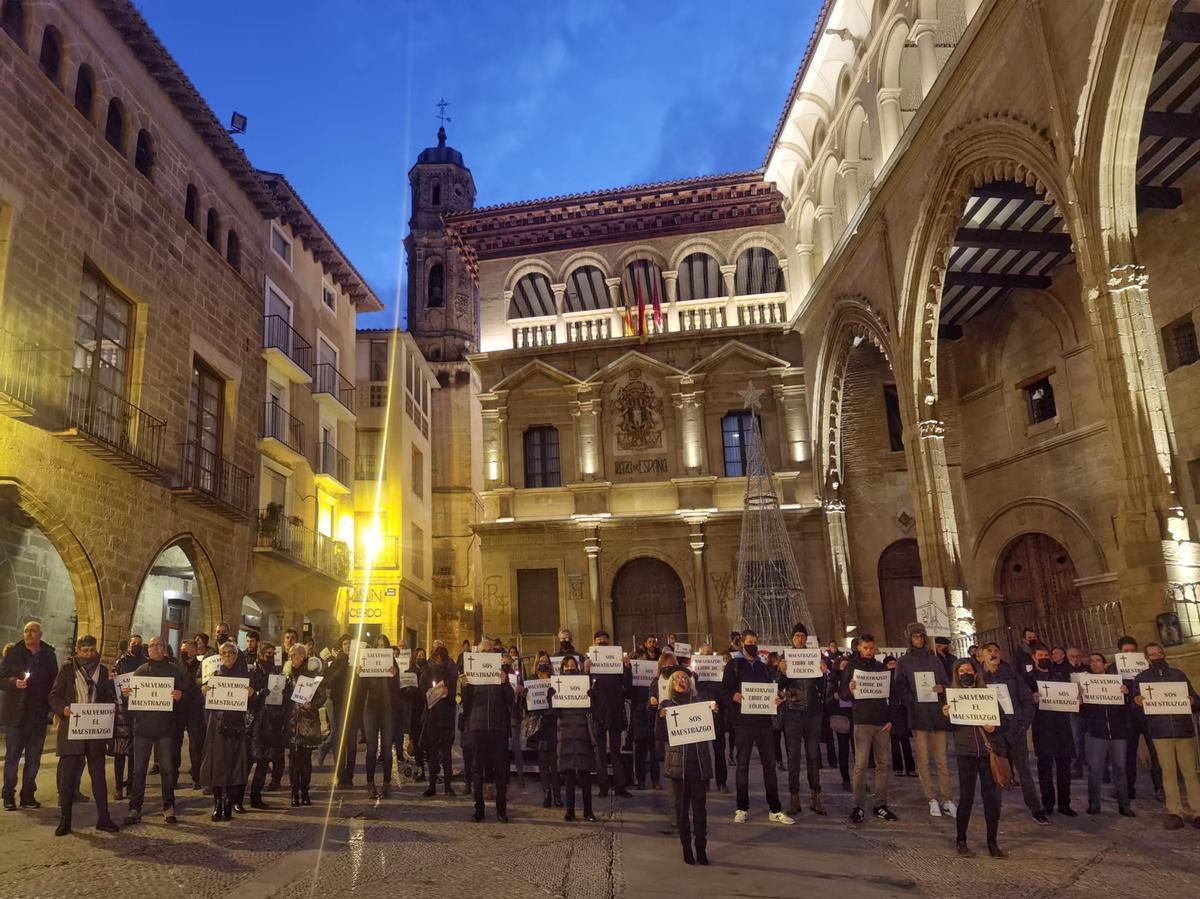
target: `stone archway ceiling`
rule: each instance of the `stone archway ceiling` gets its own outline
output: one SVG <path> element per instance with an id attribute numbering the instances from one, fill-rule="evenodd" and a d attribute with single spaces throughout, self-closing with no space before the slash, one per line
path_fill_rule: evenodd
<path id="1" fill-rule="evenodd" d="M 574 269 L 566 279 L 566 307 L 568 311 L 590 311 L 611 308 L 610 296 L 603 272 L 594 265 L 584 265 Z"/>
<path id="2" fill-rule="evenodd" d="M 510 318 L 521 318 L 556 315 L 553 293 L 549 279 L 543 274 L 534 272 L 526 275 L 519 280 L 514 288 Z"/>
<path id="3" fill-rule="evenodd" d="M 1137 167 L 1137 200 L 1139 208 L 1176 208 L 1183 202 L 1182 191 L 1176 185 L 1200 160 L 1200 0 L 1176 0 L 1164 36 L 1150 88 L 1143 120 Z"/>
<path id="4" fill-rule="evenodd" d="M 940 318 L 941 336 L 951 339 L 960 336 L 962 325 L 998 302 L 1013 288 L 1042 289 L 1050 287 L 1052 271 L 1073 259 L 1070 235 L 1065 231 L 1063 219 L 1055 205 L 1046 201 L 1034 188 L 1013 182 L 995 182 L 977 188 L 968 199 L 955 238 L 944 283 Z"/>

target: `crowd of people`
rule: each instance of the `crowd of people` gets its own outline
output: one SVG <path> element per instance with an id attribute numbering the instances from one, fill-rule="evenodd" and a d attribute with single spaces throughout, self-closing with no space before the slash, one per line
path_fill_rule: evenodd
<path id="1" fill-rule="evenodd" d="M 1122 681 L 1120 701 L 1063 712 L 1041 704 L 1044 683 L 1072 681 L 1072 675 L 1118 673 L 1103 653 L 1047 646 L 1028 630 L 1010 659 L 992 642 L 956 659 L 946 638 L 931 640 L 922 624 L 909 624 L 905 651 L 879 659 L 874 637 L 861 633 L 845 653 L 832 643 L 820 653 L 819 671 L 788 672 L 787 652 L 761 646 L 753 629 L 732 634 L 728 646 L 690 646 L 649 635 L 612 671 L 576 648 L 570 631 L 559 632 L 557 647 L 529 658 L 486 637 L 475 646 L 465 641 L 456 659 L 440 640 L 425 650 L 393 648 L 382 634 L 371 648 L 392 650 L 390 672 L 366 677 L 349 633 L 323 652 L 288 628 L 279 647 L 249 632 L 241 648 L 222 623 L 212 641 L 202 632 L 173 651 L 161 637 L 129 636 L 111 668 L 101 662 L 96 638 L 84 635 L 61 665 L 37 622 L 27 623 L 21 642 L 6 647 L 0 666 L 0 718 L 7 737 L 2 797 L 5 810 L 38 808 L 36 781 L 49 723 L 56 722 L 59 836 L 69 834 L 86 767 L 101 831 L 119 830 L 110 809 L 107 758 L 113 758 L 114 801 L 128 803 L 124 827 L 141 823 L 149 777 L 160 778 L 162 821 L 174 825 L 186 744 L 190 789 L 211 796 L 213 822 L 229 821 L 250 809 L 271 808 L 264 797 L 288 784 L 291 806 L 311 805 L 313 769 L 332 757 L 334 790 L 354 790 L 361 744 L 367 798 L 388 799 L 402 770 L 427 784 L 423 797 L 455 796 L 452 751 L 457 733 L 463 761 L 462 780 L 480 823 L 492 801 L 497 821 L 509 822 L 510 783 L 526 786 L 525 749 L 535 756 L 542 808 L 562 808 L 565 821 L 595 821 L 593 795 L 632 798 L 631 790 L 666 790 L 670 820 L 688 864 L 707 864 L 707 797 L 711 787 L 728 794 L 729 767 L 734 767 L 735 824 L 750 820 L 750 766 L 757 752 L 769 822 L 789 826 L 804 809 L 827 816 L 822 770 L 836 771 L 853 799 L 852 824 L 898 819 L 889 802 L 889 777 L 917 777 L 930 817 L 955 817 L 958 855 L 971 857 L 967 828 L 980 793 L 989 855 L 1004 858 L 997 838 L 1004 789 L 1017 785 L 1032 820 L 1046 826 L 1053 815 L 1075 817 L 1071 782 L 1086 777 L 1087 813 L 1102 813 L 1102 785 L 1111 782 L 1120 816 L 1136 816 L 1138 742 L 1146 743 L 1155 798 L 1165 806 L 1164 827 L 1175 830 L 1186 825 L 1179 780 L 1185 785 L 1192 825 L 1200 827 L 1194 714 L 1146 714 L 1142 692 L 1157 682 L 1184 683 L 1193 713 L 1199 700 L 1184 672 L 1171 666 L 1158 643 L 1142 647 L 1148 667 Z M 997 724 L 952 724 L 946 690 L 1002 688 Z M 666 722 L 670 708 L 707 702 L 713 721 L 712 740 L 673 745 Z M 72 710 L 90 704 L 113 704 L 111 735 L 72 738 Z M 245 708 L 205 708 L 216 678 L 237 678 L 246 691 Z M 140 678 L 169 679 L 169 701 L 154 710 L 131 702 Z M 585 674 L 588 700 L 583 704 L 556 702 L 560 680 L 537 691 L 532 682 Z M 775 714 L 753 714 L 743 704 L 751 684 L 774 684 Z M 698 676 L 694 656 L 722 656 L 721 677 Z M 499 659 L 499 667 L 482 679 L 469 669 L 474 652 Z M 790 642 L 796 650 L 809 646 L 807 627 L 797 623 Z M 887 691 L 859 689 L 886 672 Z M 1136 640 L 1122 636 L 1118 651 L 1138 652 Z M 612 646 L 611 635 L 600 629 L 592 646 Z M 780 770 L 787 770 L 787 808 L 779 789 Z M 649 663 L 652 672 L 635 677 L 635 662 Z M 953 793 L 951 755 L 959 784 Z"/>

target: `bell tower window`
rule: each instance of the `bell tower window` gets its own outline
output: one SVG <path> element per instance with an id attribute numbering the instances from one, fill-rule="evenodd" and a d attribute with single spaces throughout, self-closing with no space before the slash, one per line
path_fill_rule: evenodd
<path id="1" fill-rule="evenodd" d="M 432 185 L 431 200 L 431 205 L 436 207 L 441 205 L 441 185 L 437 183 Z"/>
<path id="2" fill-rule="evenodd" d="M 427 296 L 427 308 L 441 308 L 444 303 L 444 268 L 440 262 L 431 267 L 428 277 Z"/>

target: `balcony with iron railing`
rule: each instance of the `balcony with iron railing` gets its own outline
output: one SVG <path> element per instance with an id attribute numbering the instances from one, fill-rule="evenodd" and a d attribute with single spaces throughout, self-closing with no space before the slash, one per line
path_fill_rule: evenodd
<path id="1" fill-rule="evenodd" d="M 1039 640 L 1049 645 L 1074 646 L 1086 651 L 1093 650 L 1103 651 L 1116 649 L 1118 638 L 1126 632 L 1121 601 L 1110 601 L 1052 615 L 1028 616 L 1019 619 L 1015 616 L 1006 616 L 1020 622 L 978 631 L 973 640 L 959 641 L 981 645 L 990 642 L 999 644 L 1004 658 L 1010 661 L 1015 660 L 1023 631 L 1028 627 L 1036 632 Z M 966 647 L 955 644 L 955 652 L 960 655 L 966 655 Z"/>
<path id="2" fill-rule="evenodd" d="M 15 417 L 26 417 L 33 414 L 36 389 L 40 370 L 40 349 L 37 344 L 24 340 L 11 331 L 0 329 L 0 412 Z"/>
<path id="3" fill-rule="evenodd" d="M 787 320 L 786 292 L 668 302 L 661 305 L 661 322 L 656 324 L 651 307 L 645 310 L 645 332 L 648 336 L 685 331 L 716 330 L 728 328 L 783 325 Z M 637 309 L 630 309 L 634 334 L 628 334 L 625 306 L 590 310 L 568 311 L 560 314 L 508 319 L 506 323 L 513 349 L 535 348 L 624 338 L 641 334 Z"/>
<path id="4" fill-rule="evenodd" d="M 304 525 L 299 519 L 286 517 L 278 506 L 274 505 L 257 512 L 258 524 L 258 538 L 256 552 L 277 556 L 287 561 L 323 574 L 341 583 L 347 583 L 350 572 L 350 553 L 347 545 Z"/>
<path id="5" fill-rule="evenodd" d="M 354 405 L 355 399 L 355 387 L 332 363 L 319 363 L 314 367 L 312 393 L 319 406 L 340 419 L 350 421 L 355 419 Z"/>
<path id="6" fill-rule="evenodd" d="M 135 475 L 151 480 L 157 480 L 162 476 L 161 459 L 167 423 L 127 401 L 87 371 L 75 370 L 68 376 L 65 414 L 62 429 L 54 432 L 62 439 Z"/>
<path id="7" fill-rule="evenodd" d="M 290 380 L 296 383 L 309 383 L 313 378 L 313 347 L 297 332 L 291 326 L 288 320 L 278 315 L 265 315 L 263 321 L 263 358 L 273 364 Z"/>
<path id="8" fill-rule="evenodd" d="M 273 400 L 265 403 L 262 427 L 260 434 L 259 447 L 262 452 L 285 465 L 293 465 L 305 459 L 304 427 L 302 422 L 293 416 L 277 402 Z"/>
<path id="9" fill-rule="evenodd" d="M 317 446 L 317 464 L 314 476 L 317 484 L 328 492 L 336 494 L 349 494 L 352 483 L 350 478 L 351 470 L 349 459 L 328 442 L 319 442 Z"/>
<path id="10" fill-rule="evenodd" d="M 379 541 L 378 546 L 370 547 L 363 541 L 357 542 L 355 548 L 354 565 L 356 569 L 361 570 L 368 568 L 368 563 L 373 570 L 392 570 L 401 568 L 401 550 L 399 536 L 383 536 Z"/>
<path id="11" fill-rule="evenodd" d="M 240 518 L 249 517 L 253 512 L 250 500 L 250 490 L 253 479 L 252 475 L 226 459 L 194 442 L 180 444 L 180 465 L 172 491 L 205 507 Z"/>

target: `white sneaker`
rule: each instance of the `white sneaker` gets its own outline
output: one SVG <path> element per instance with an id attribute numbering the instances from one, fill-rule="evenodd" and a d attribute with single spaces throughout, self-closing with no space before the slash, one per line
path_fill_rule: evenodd
<path id="1" fill-rule="evenodd" d="M 956 816 L 957 808 L 956 802 L 949 801 L 944 803 L 942 807 L 945 814 L 952 817 Z"/>
<path id="2" fill-rule="evenodd" d="M 792 818 L 782 811 L 770 813 L 768 816 L 768 820 L 773 823 L 791 825 L 795 823 L 793 818 Z"/>
<path id="3" fill-rule="evenodd" d="M 744 810 L 736 810 L 734 818 L 734 823 L 742 824 L 748 822 L 748 812 Z"/>
<path id="4" fill-rule="evenodd" d="M 940 817 L 942 814 L 938 801 L 935 799 L 929 801 L 929 813 L 931 817 Z"/>

